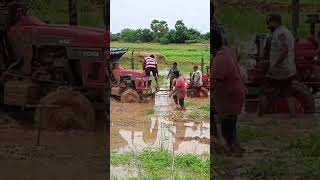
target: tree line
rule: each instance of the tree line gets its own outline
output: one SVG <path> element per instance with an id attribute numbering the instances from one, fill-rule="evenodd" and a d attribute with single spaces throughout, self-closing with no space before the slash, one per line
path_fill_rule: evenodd
<path id="1" fill-rule="evenodd" d="M 184 24 L 182 20 L 177 20 L 175 24 L 175 29 L 169 29 L 167 21 L 153 20 L 150 25 L 150 29 L 130 29 L 128 28 L 124 29 L 119 33 L 111 33 L 111 41 L 120 41 L 124 42 L 137 43 L 141 42 L 145 43 L 152 42 L 156 42 L 164 44 L 175 43 L 191 43 L 208 42 L 210 38 L 210 33 L 201 34 L 198 30 L 193 28 L 189 28 Z"/>

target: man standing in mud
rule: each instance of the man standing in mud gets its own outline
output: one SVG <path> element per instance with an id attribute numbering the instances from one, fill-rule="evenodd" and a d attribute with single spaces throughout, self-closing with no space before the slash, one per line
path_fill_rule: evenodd
<path id="1" fill-rule="evenodd" d="M 245 96 L 245 90 L 243 82 L 241 78 L 240 72 L 240 68 L 235 51 L 228 47 L 223 45 L 223 38 L 220 31 L 215 30 L 211 32 L 213 36 L 212 46 L 213 58 L 216 58 L 211 64 L 212 73 L 213 79 L 213 84 L 212 84 L 215 109 L 219 119 L 221 123 L 221 133 L 223 137 L 226 142 L 226 147 L 228 151 L 231 155 L 240 155 L 245 151 L 240 146 L 238 141 L 237 134 L 237 127 L 238 115 L 241 113 L 244 102 Z"/>
<path id="2" fill-rule="evenodd" d="M 272 33 L 272 37 L 270 51 L 270 55 L 269 66 L 268 71 L 266 77 L 266 82 L 263 88 L 263 94 L 261 98 L 259 111 L 258 114 L 261 117 L 275 101 L 278 97 L 282 97 L 286 98 L 289 106 L 290 116 L 294 118 L 295 112 L 295 102 L 291 95 L 292 84 L 292 80 L 296 73 L 295 59 L 294 42 L 294 38 L 292 34 L 282 23 L 282 17 L 278 14 L 272 14 L 267 16 L 267 24 L 268 28 Z"/>
<path id="3" fill-rule="evenodd" d="M 157 61 L 154 56 L 155 55 L 151 55 L 148 57 L 144 58 L 143 67 L 143 68 L 145 71 L 145 73 L 148 78 L 151 78 L 151 73 L 152 71 L 152 75 L 156 78 L 155 79 L 157 85 L 157 89 L 159 88 L 158 79 L 158 70 Z M 150 87 L 152 82 L 152 80 L 150 79 L 148 81 L 148 87 Z"/>
<path id="4" fill-rule="evenodd" d="M 172 90 L 172 82 L 174 78 L 176 78 L 174 74 L 175 70 L 176 71 L 180 73 L 180 71 L 177 66 L 177 62 L 174 62 L 172 66 L 169 71 L 167 78 L 168 80 L 170 77 L 170 90 Z"/>
<path id="5" fill-rule="evenodd" d="M 193 85 L 193 91 L 195 92 L 199 90 L 203 85 L 202 78 L 202 74 L 201 70 L 198 69 L 198 66 L 194 66 L 193 68 L 194 72 L 192 77 Z"/>
<path id="6" fill-rule="evenodd" d="M 175 104 L 180 106 L 181 110 L 186 110 L 185 106 L 184 105 L 184 100 L 187 94 L 187 90 L 183 76 L 180 75 L 180 72 L 176 71 L 173 72 L 173 73 L 176 78 L 173 81 L 173 86 L 174 88 L 170 95 L 171 97 L 173 94 L 173 97 Z"/>

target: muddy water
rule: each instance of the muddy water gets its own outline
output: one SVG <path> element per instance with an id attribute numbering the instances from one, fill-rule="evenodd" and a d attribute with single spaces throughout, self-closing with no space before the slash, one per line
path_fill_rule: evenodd
<path id="1" fill-rule="evenodd" d="M 209 153 L 210 126 L 209 122 L 197 121 L 190 122 L 186 119 L 182 119 L 173 121 L 168 118 L 168 114 L 174 110 L 175 108 L 172 98 L 169 97 L 167 92 L 161 92 L 157 93 L 154 102 L 139 104 L 124 104 L 113 101 L 111 103 L 111 149 L 120 152 L 128 151 L 133 152 L 138 152 L 146 148 L 152 148 L 165 149 L 179 153 L 191 153 L 196 154 Z M 153 115 L 146 115 L 146 111 L 150 111 L 153 109 L 154 111 Z"/>

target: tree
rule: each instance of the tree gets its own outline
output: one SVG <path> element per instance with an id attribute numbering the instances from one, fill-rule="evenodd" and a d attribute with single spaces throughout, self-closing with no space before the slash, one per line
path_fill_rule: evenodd
<path id="1" fill-rule="evenodd" d="M 184 43 L 187 39 L 188 38 L 187 35 L 187 28 L 183 22 L 182 20 L 178 20 L 177 22 L 176 20 L 175 29 L 176 29 L 175 36 L 175 43 Z"/>
<path id="2" fill-rule="evenodd" d="M 111 33 L 110 37 L 110 41 L 120 41 L 121 39 L 121 33 L 117 33 L 115 34 Z"/>
<path id="3" fill-rule="evenodd" d="M 150 26 L 152 31 L 155 33 L 165 33 L 169 31 L 168 25 L 166 21 L 152 20 L 154 21 L 152 21 Z"/>
<path id="4" fill-rule="evenodd" d="M 140 32 L 139 40 L 142 42 L 152 42 L 154 38 L 154 36 L 153 32 L 149 29 L 142 29 Z"/>
<path id="5" fill-rule="evenodd" d="M 187 39 L 190 40 L 196 40 L 201 39 L 201 33 L 197 30 L 193 28 L 189 28 L 189 30 L 188 28 L 186 32 L 187 36 Z"/>
<path id="6" fill-rule="evenodd" d="M 175 29 L 178 31 L 183 32 L 186 30 L 187 30 L 187 28 L 183 22 L 183 20 L 177 20 L 175 25 Z"/>
<path id="7" fill-rule="evenodd" d="M 156 39 L 160 39 L 162 37 L 169 31 L 169 29 L 168 25 L 166 21 L 153 20 L 151 23 L 150 27 L 151 29 L 154 33 Z"/>
<path id="8" fill-rule="evenodd" d="M 138 36 L 138 32 L 139 31 L 130 29 L 126 28 L 128 29 L 123 29 L 121 32 L 121 40 L 127 42 L 137 42 L 139 40 Z"/>

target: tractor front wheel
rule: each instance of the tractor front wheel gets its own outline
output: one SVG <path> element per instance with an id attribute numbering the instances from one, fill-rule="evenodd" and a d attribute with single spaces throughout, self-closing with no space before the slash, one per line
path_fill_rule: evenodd
<path id="1" fill-rule="evenodd" d="M 61 91 L 56 91 L 49 94 L 40 101 L 40 107 L 37 108 L 35 114 L 35 121 L 40 128 L 55 130 L 63 130 L 74 129 L 87 130 L 92 131 L 95 127 L 95 112 L 93 104 L 84 96 L 79 92 L 74 91 L 70 90 L 63 90 Z"/>
<path id="2" fill-rule="evenodd" d="M 140 101 L 140 97 L 138 93 L 136 93 L 138 92 L 132 89 L 129 89 L 125 91 L 121 94 L 121 102 L 124 103 L 139 103 Z"/>

